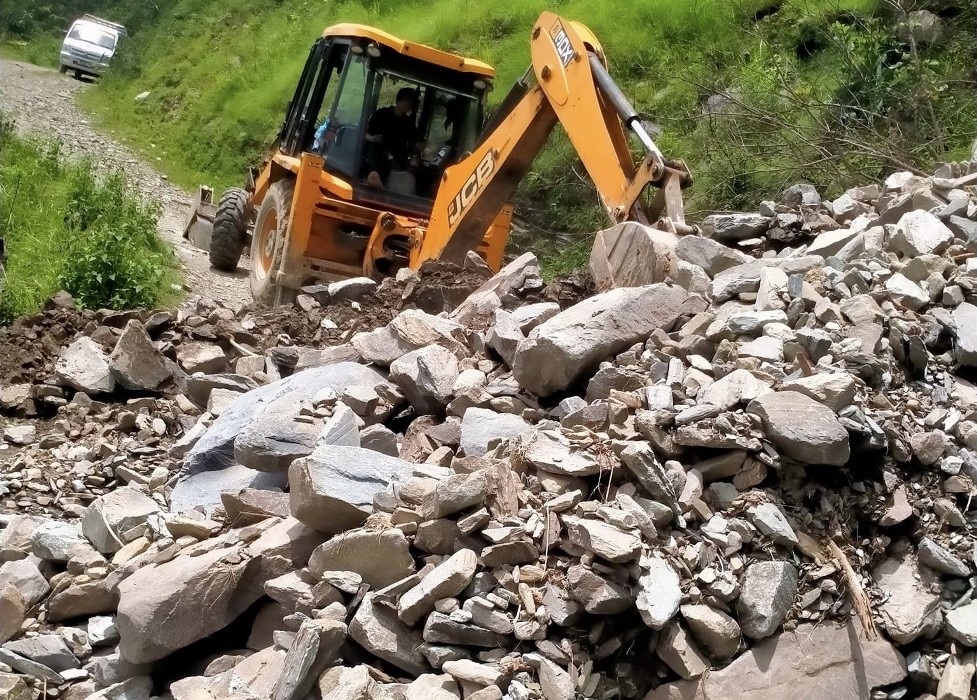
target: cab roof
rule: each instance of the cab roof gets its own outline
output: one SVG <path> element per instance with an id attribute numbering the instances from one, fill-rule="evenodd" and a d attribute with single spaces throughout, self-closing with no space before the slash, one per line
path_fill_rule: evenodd
<path id="1" fill-rule="evenodd" d="M 456 55 L 418 43 L 404 40 L 371 26 L 349 23 L 345 23 L 327 27 L 323 33 L 323 37 L 336 37 L 359 38 L 370 40 L 410 57 L 446 68 L 491 78 L 495 77 L 495 70 L 490 65 L 477 60 Z"/>

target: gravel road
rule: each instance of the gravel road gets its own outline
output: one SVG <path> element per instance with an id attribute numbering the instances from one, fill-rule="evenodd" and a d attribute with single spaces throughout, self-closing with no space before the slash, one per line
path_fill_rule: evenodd
<path id="1" fill-rule="evenodd" d="M 107 168 L 124 171 L 132 184 L 145 196 L 161 203 L 162 211 L 159 226 L 159 235 L 174 246 L 182 262 L 188 291 L 233 306 L 251 302 L 246 268 L 241 267 L 234 273 L 224 273 L 211 268 L 206 252 L 193 248 L 182 236 L 182 230 L 190 210 L 193 198 L 191 194 L 170 183 L 148 163 L 109 136 L 99 132 L 93 127 L 87 114 L 76 106 L 75 96 L 92 85 L 55 71 L 16 61 L 0 61 L 0 110 L 13 115 L 21 132 L 38 134 L 59 140 L 69 155 L 86 154 Z M 247 264 L 247 258 L 242 258 L 242 266 Z"/>

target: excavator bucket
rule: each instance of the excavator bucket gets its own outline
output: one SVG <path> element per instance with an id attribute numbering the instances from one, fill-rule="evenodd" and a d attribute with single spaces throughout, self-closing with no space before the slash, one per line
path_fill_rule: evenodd
<path id="1" fill-rule="evenodd" d="M 188 239 L 193 246 L 208 251 L 217 207 L 213 200 L 213 192 L 211 188 L 206 186 L 200 186 L 195 197 L 189 216 L 183 230 L 183 238 Z"/>
<path id="2" fill-rule="evenodd" d="M 640 220 L 646 218 L 644 214 L 637 220 L 626 221 L 596 233 L 589 264 L 598 291 L 619 287 L 640 286 L 662 282 L 670 278 L 674 279 L 679 267 L 675 249 L 680 235 L 696 235 L 700 233 L 697 227 L 686 224 L 681 189 L 692 181 L 687 168 L 681 161 L 669 161 L 664 164 L 664 175 L 654 198 L 647 209 L 647 218 L 654 223 L 649 225 Z"/>

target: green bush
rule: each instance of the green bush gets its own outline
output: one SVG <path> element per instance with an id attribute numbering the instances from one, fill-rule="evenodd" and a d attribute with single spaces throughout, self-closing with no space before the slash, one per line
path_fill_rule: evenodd
<path id="1" fill-rule="evenodd" d="M 0 115 L 0 236 L 4 237 L 8 254 L 5 285 L 0 296 L 0 321 L 35 312 L 52 293 L 65 288 L 81 307 L 123 309 L 154 306 L 172 298 L 177 271 L 174 253 L 157 235 L 158 207 L 144 201 L 126 185 L 123 174 L 101 174 L 89 161 L 66 161 L 53 142 L 24 139 L 14 133 L 12 122 Z"/>

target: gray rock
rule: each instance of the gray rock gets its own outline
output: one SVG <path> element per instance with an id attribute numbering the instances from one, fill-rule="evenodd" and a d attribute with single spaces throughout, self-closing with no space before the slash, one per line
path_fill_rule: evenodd
<path id="1" fill-rule="evenodd" d="M 15 588 L 24 599 L 28 607 L 33 606 L 42 600 L 50 590 L 49 584 L 34 562 L 28 559 L 12 561 L 0 565 L 0 591 L 8 584 Z"/>
<path id="2" fill-rule="evenodd" d="M 402 390 L 419 415 L 437 414 L 441 412 L 451 399 L 453 387 L 460 373 L 458 361 L 454 354 L 440 345 L 430 345 L 408 353 L 390 363 L 390 377 Z"/>
<path id="3" fill-rule="evenodd" d="M 812 185 L 807 183 L 798 183 L 787 188 L 782 195 L 781 202 L 787 206 L 796 207 L 816 207 L 821 203 L 822 199 L 816 188 Z"/>
<path id="4" fill-rule="evenodd" d="M 504 646 L 510 638 L 476 626 L 472 624 L 458 622 L 447 615 L 433 611 L 427 617 L 424 625 L 423 636 L 424 641 L 431 644 L 440 644 L 494 648 Z"/>
<path id="5" fill-rule="evenodd" d="M 658 556 L 649 557 L 649 567 L 642 574 L 637 583 L 636 604 L 640 615 L 645 624 L 652 629 L 659 630 L 678 612 L 682 596 L 679 576 L 672 566 Z"/>
<path id="6" fill-rule="evenodd" d="M 969 303 L 962 303 L 953 310 L 953 318 L 955 326 L 956 342 L 954 350 L 955 359 L 959 363 L 966 366 L 977 366 L 977 306 Z"/>
<path id="7" fill-rule="evenodd" d="M 567 476 L 586 476 L 600 473 L 601 467 L 594 455 L 586 451 L 573 449 L 569 439 L 560 431 L 552 430 L 533 430 L 522 434 L 517 440 L 519 460 L 549 473 Z"/>
<path id="8" fill-rule="evenodd" d="M 621 459 L 642 486 L 652 498 L 674 510 L 677 506 L 678 496 L 675 492 L 675 488 L 650 446 L 646 443 L 639 442 L 630 445 L 622 452 Z"/>
<path id="9" fill-rule="evenodd" d="M 732 617 L 707 605 L 681 605 L 681 613 L 686 625 L 694 637 L 708 652 L 714 658 L 721 661 L 731 658 L 738 650 L 741 638 L 741 630 L 739 625 Z"/>
<path id="10" fill-rule="evenodd" d="M 227 358 L 222 348 L 218 345 L 212 343 L 193 341 L 180 344 L 177 349 L 177 360 L 179 364 L 187 374 L 201 373 L 206 374 L 217 374 L 223 372 L 227 369 Z"/>
<path id="11" fill-rule="evenodd" d="M 757 237 L 766 233 L 771 224 L 771 218 L 759 214 L 747 213 L 733 213 L 729 214 L 716 214 L 708 216 L 702 221 L 703 233 L 710 238 L 723 242 L 734 242 Z"/>
<path id="12" fill-rule="evenodd" d="M 463 323 L 468 323 L 479 316 L 485 314 L 484 309 L 488 309 L 487 315 L 490 319 L 495 309 L 500 307 L 502 299 L 515 298 L 519 291 L 529 285 L 536 285 L 537 289 L 542 287 L 539 264 L 534 254 L 524 253 L 500 269 L 498 273 L 484 283 L 451 313 L 451 318 Z"/>
<path id="13" fill-rule="evenodd" d="M 29 606 L 24 597 L 14 585 L 8 583 L 0 587 L 0 644 L 21 633 L 21 628 L 27 616 Z"/>
<path id="14" fill-rule="evenodd" d="M 824 264 L 824 258 L 820 256 L 803 256 L 794 258 L 765 258 L 727 269 L 716 275 L 711 286 L 711 295 L 715 302 L 722 302 L 742 293 L 758 292 L 759 288 L 762 269 L 769 267 L 776 267 L 789 276 L 798 273 L 805 273 L 814 268 Z"/>
<path id="15" fill-rule="evenodd" d="M 518 347 L 513 364 L 513 375 L 522 387 L 540 396 L 546 396 L 563 389 L 590 371 L 602 360 L 646 339 L 657 328 L 668 328 L 683 314 L 701 310 L 701 299 L 689 296 L 682 288 L 662 284 L 643 287 L 613 289 L 580 302 L 535 328 Z"/>
<path id="16" fill-rule="evenodd" d="M 961 653 L 951 654 L 940 678 L 936 693 L 939 700 L 968 700 L 971 696 L 971 684 L 976 671 L 975 662 L 975 653 L 971 651 Z"/>
<path id="17" fill-rule="evenodd" d="M 389 366 L 393 361 L 410 352 L 432 344 L 443 345 L 457 354 L 466 354 L 464 339 L 464 327 L 453 320 L 431 315 L 419 310 L 410 309 L 400 313 L 390 324 L 367 333 L 359 333 L 353 336 L 351 343 L 366 361 L 383 366 Z"/>
<path id="18" fill-rule="evenodd" d="M 119 639 L 119 634 L 115 622 L 115 616 L 94 616 L 88 619 L 87 628 L 87 632 L 89 643 L 94 647 L 115 644 Z"/>
<path id="19" fill-rule="evenodd" d="M 874 689 L 894 685 L 906 677 L 906 666 L 902 655 L 883 637 L 868 641 L 861 637 L 857 622 L 850 617 L 845 627 L 832 624 L 802 624 L 794 631 L 786 632 L 760 642 L 724 669 L 712 671 L 696 680 L 663 684 L 649 694 L 645 700 L 707 700 L 711 698 L 738 698 L 754 700 L 782 700 L 789 697 L 802 698 L 869 698 Z"/>
<path id="20" fill-rule="evenodd" d="M 305 698 L 322 673 L 339 655 L 341 647 L 346 638 L 347 628 L 342 622 L 326 619 L 307 619 L 302 622 L 286 654 L 283 668 L 271 695 L 271 700 L 295 700 Z"/>
<path id="21" fill-rule="evenodd" d="M 121 639 L 119 648 L 123 658 L 134 663 L 146 663 L 158 660 L 223 628 L 264 595 L 264 582 L 304 565 L 312 551 L 322 540 L 321 536 L 293 519 L 267 525 L 257 539 L 230 547 L 207 549 L 207 543 L 202 543 L 192 556 L 185 551 L 167 562 L 152 566 L 144 566 L 118 584 L 119 595 L 117 625 Z"/>
<path id="22" fill-rule="evenodd" d="M 562 520 L 567 532 L 567 538 L 570 543 L 614 563 L 623 563 L 639 559 L 642 549 L 642 540 L 637 533 L 623 530 L 603 521 L 580 518 L 563 514 Z"/>
<path id="23" fill-rule="evenodd" d="M 569 568 L 567 578 L 570 587 L 569 592 L 573 599 L 581 603 L 588 613 L 599 615 L 611 615 L 621 613 L 634 607 L 634 599 L 630 590 L 625 586 L 603 578 L 582 565 L 574 565 Z"/>
<path id="24" fill-rule="evenodd" d="M 771 636 L 784 620 L 792 605 L 797 589 L 797 569 L 791 564 L 784 561 L 758 561 L 748 566 L 741 585 L 741 594 L 736 604 L 743 633 L 752 639 L 761 639 Z"/>
<path id="25" fill-rule="evenodd" d="M 913 258 L 921 255 L 942 253 L 953 241 L 953 233 L 937 217 L 925 210 L 914 210 L 904 214 L 897 224 L 894 232 L 888 244 L 888 249 L 909 258 Z"/>
<path id="26" fill-rule="evenodd" d="M 89 394 L 108 393 L 115 389 L 115 380 L 111 371 L 108 357 L 99 345 L 88 336 L 83 336 L 78 338 L 62 351 L 57 360 L 54 368 L 55 376 L 61 384 Z"/>
<path id="27" fill-rule="evenodd" d="M 850 454 L 849 435 L 832 410 L 805 395 L 795 391 L 783 391 L 761 395 L 749 404 L 747 411 L 760 417 L 768 438 L 786 455 L 802 463 L 841 466 L 847 464 Z"/>
<path id="28" fill-rule="evenodd" d="M 856 387 L 855 379 L 846 372 L 832 372 L 830 373 L 821 373 L 784 382 L 781 386 L 782 390 L 799 392 L 821 403 L 836 412 L 851 404 L 854 400 Z"/>
<path id="29" fill-rule="evenodd" d="M 467 509 L 482 505 L 488 494 L 488 480 L 484 469 L 468 474 L 452 474 L 440 480 L 433 491 L 425 496 L 419 510 L 421 516 L 426 520 L 433 520 L 443 518 Z"/>
<path id="30" fill-rule="evenodd" d="M 938 579 L 931 570 L 919 567 L 914 556 L 907 556 L 903 559 L 891 558 L 876 566 L 872 574 L 878 586 L 888 597 L 879 605 L 878 610 L 888 636 L 900 644 L 908 644 L 921 637 L 928 636 L 939 627 L 939 594 L 932 591 Z"/>
<path id="31" fill-rule="evenodd" d="M 966 604 L 946 612 L 945 619 L 947 635 L 969 647 L 977 647 L 977 600 Z"/>
<path id="32" fill-rule="evenodd" d="M 348 531 L 338 535 L 316 548 L 311 555 L 308 566 L 310 572 L 318 581 L 326 572 L 341 571 L 356 573 L 374 590 L 386 587 L 414 573 L 414 560 L 410 553 L 408 540 L 400 529 L 390 528 L 379 532 L 362 529 Z"/>
<path id="33" fill-rule="evenodd" d="M 331 365 L 306 370 L 245 393 L 216 419 L 204 436 L 198 441 L 186 456 L 180 475 L 181 481 L 174 490 L 174 500 L 181 501 L 180 487 L 184 480 L 198 473 L 226 469 L 234 464 L 234 443 L 237 436 L 256 420 L 273 401 L 287 395 L 311 399 L 320 390 L 329 388 L 339 394 L 348 387 L 356 385 L 373 387 L 386 384 L 386 380 L 377 371 L 357 363 L 342 362 Z M 243 478 L 243 474 L 238 472 L 227 475 L 229 484 L 232 477 Z M 243 488 L 250 484 L 239 484 L 227 488 Z M 267 481 L 278 483 L 281 479 L 271 479 Z M 256 474 L 251 472 L 252 478 L 256 478 Z M 216 495 L 219 504 L 219 490 Z"/>
<path id="34" fill-rule="evenodd" d="M 918 311 L 930 303 L 929 294 L 919 285 L 900 273 L 896 273 L 886 281 L 885 288 L 894 301 L 914 311 Z"/>
<path id="35" fill-rule="evenodd" d="M 710 384 L 700 391 L 697 398 L 700 403 L 709 404 L 727 411 L 742 402 L 749 402 L 770 390 L 769 386 L 746 369 L 737 369 Z"/>
<path id="36" fill-rule="evenodd" d="M 41 681 L 46 681 L 53 684 L 60 685 L 65 682 L 62 676 L 53 670 L 42 664 L 31 660 L 18 654 L 9 651 L 4 648 L 0 648 L 0 664 L 3 664 L 15 671 L 34 678 Z"/>
<path id="37" fill-rule="evenodd" d="M 261 472 L 236 464 L 228 467 L 196 473 L 184 478 L 178 482 L 171 495 L 170 506 L 172 512 L 185 512 L 199 507 L 209 514 L 216 508 L 222 505 L 222 495 L 226 492 L 237 492 L 243 489 L 281 491 L 288 485 L 287 473 L 271 473 Z"/>
<path id="38" fill-rule="evenodd" d="M 512 316 L 522 333 L 528 333 L 536 327 L 558 314 L 561 310 L 559 304 L 552 302 L 541 302 L 543 303 L 530 304 L 517 307 L 511 311 Z"/>
<path id="39" fill-rule="evenodd" d="M 745 253 L 726 246 L 714 240 L 700 236 L 682 236 L 676 245 L 676 254 L 679 259 L 702 268 L 712 277 L 726 269 L 751 262 L 754 259 Z"/>
<path id="40" fill-rule="evenodd" d="M 81 664 L 69 648 L 62 636 L 58 634 L 42 634 L 35 637 L 26 638 L 4 643 L 3 649 L 45 666 L 56 672 L 61 672 L 70 669 L 80 668 Z"/>
<path id="41" fill-rule="evenodd" d="M 151 700 L 153 685 L 152 679 L 147 676 L 138 676 L 104 688 L 89 696 L 86 700 Z"/>
<path id="42" fill-rule="evenodd" d="M 948 550 L 938 544 L 928 537 L 924 537 L 920 542 L 918 548 L 918 559 L 921 564 L 941 573 L 961 578 L 970 576 L 971 572 L 970 567 L 962 560 L 954 555 Z M 0 568 L 0 585 L 2 585 L 2 568 Z"/>
<path id="43" fill-rule="evenodd" d="M 358 444 L 350 446 L 358 446 L 390 456 L 399 457 L 399 447 L 397 434 L 381 424 L 376 424 L 366 427 L 359 435 Z M 327 444 L 349 444 L 346 442 L 339 442 L 332 440 Z M 355 430 L 355 422 L 351 427 Z"/>
<path id="44" fill-rule="evenodd" d="M 401 622 L 394 611 L 374 601 L 376 593 L 367 593 L 355 614 L 349 626 L 350 637 L 366 651 L 386 661 L 396 667 L 415 676 L 422 674 L 427 670 L 426 660 L 420 649 L 424 641 L 420 634 Z"/>
<path id="45" fill-rule="evenodd" d="M 772 503 L 762 503 L 747 510 L 751 520 L 763 536 L 767 537 L 775 544 L 786 547 L 791 548 L 798 544 L 798 539 L 790 524 L 779 507 Z"/>
<path id="46" fill-rule="evenodd" d="M 475 408 L 468 408 L 462 417 L 460 446 L 462 454 L 471 457 L 483 456 L 488 450 L 491 443 L 498 439 L 512 439 L 530 427 L 529 423 L 520 417 L 512 414 L 498 413 L 489 409 Z"/>
<path id="47" fill-rule="evenodd" d="M 160 507 L 154 500 L 135 488 L 126 486 L 97 498 L 85 509 L 81 520 L 83 533 L 97 550 L 104 554 L 116 553 L 125 544 L 144 534 L 148 517 L 160 511 Z"/>
<path id="48" fill-rule="evenodd" d="M 171 378 L 173 371 L 172 366 L 155 347 L 142 324 L 134 319 L 127 323 L 109 358 L 110 370 L 118 384 L 129 390 L 154 390 Z"/>
<path id="49" fill-rule="evenodd" d="M 34 555 L 41 559 L 58 562 L 66 562 L 79 552 L 92 551 L 92 546 L 83 535 L 80 527 L 67 522 L 49 521 L 36 528 L 31 535 L 31 550 Z"/>
<path id="50" fill-rule="evenodd" d="M 700 676 L 710 668 L 709 661 L 697 647 L 682 625 L 676 621 L 669 625 L 660 636 L 656 648 L 656 653 L 672 670 L 684 679 L 691 679 Z"/>
<path id="51" fill-rule="evenodd" d="M 476 572 L 478 564 L 478 558 L 475 552 L 467 549 L 462 549 L 446 559 L 423 578 L 420 583 L 403 594 L 398 605 L 398 614 L 401 620 L 409 625 L 413 625 L 433 610 L 438 600 L 455 596 L 462 592 L 470 583 Z"/>
<path id="52" fill-rule="evenodd" d="M 392 485 L 405 481 L 411 477 L 413 469 L 412 465 L 399 459 L 361 448 L 341 446 L 319 446 L 312 454 L 294 461 L 289 469 L 290 507 L 292 515 L 319 531 L 335 534 L 361 525 L 373 511 L 374 498 Z"/>
<path id="53" fill-rule="evenodd" d="M 518 344 L 526 338 L 514 316 L 509 312 L 502 309 L 496 309 L 494 317 L 494 322 L 486 336 L 486 341 L 490 348 L 496 351 L 508 366 L 512 366 Z"/>
<path id="54" fill-rule="evenodd" d="M 330 300 L 335 301 L 346 300 L 355 301 L 375 292 L 377 288 L 377 282 L 370 278 L 366 277 L 356 277 L 331 283 L 327 287 L 327 292 Z"/>
<path id="55" fill-rule="evenodd" d="M 404 700 L 461 700 L 461 694 L 458 689 L 458 685 L 453 677 L 447 674 L 438 675 L 430 674 L 422 674 L 408 685 Z"/>
<path id="56" fill-rule="evenodd" d="M 5 426 L 2 430 L 2 440 L 15 445 L 26 446 L 34 443 L 36 439 L 37 429 L 34 425 L 27 424 L 14 426 L 12 425 Z"/>

